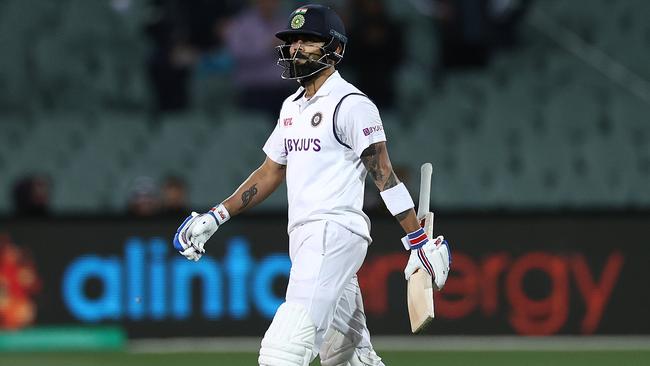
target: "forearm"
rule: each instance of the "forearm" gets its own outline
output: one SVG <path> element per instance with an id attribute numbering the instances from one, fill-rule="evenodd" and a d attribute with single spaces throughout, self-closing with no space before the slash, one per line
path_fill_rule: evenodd
<path id="1" fill-rule="evenodd" d="M 284 167 L 279 165 L 276 169 L 268 166 L 266 162 L 262 166 L 255 170 L 238 188 L 233 194 L 226 199 L 223 203 L 231 217 L 236 215 L 246 210 L 255 206 L 263 201 L 272 193 L 277 189 L 284 179 Z M 275 170 L 277 169 L 283 170 L 281 172 Z"/>
<path id="2" fill-rule="evenodd" d="M 406 233 L 410 233 L 420 228 L 420 226 L 415 210 L 411 208 L 394 216 Z M 393 187 L 400 183 L 396 175 L 390 166 L 390 171 L 384 172 L 385 176 L 392 177 L 387 179 L 384 183 L 383 188 L 385 189 L 380 188 L 380 184 L 376 181 L 375 182 L 380 190 L 380 192 Z"/>
<path id="3" fill-rule="evenodd" d="M 370 145 L 361 156 L 362 161 L 380 192 L 384 191 L 397 186 L 400 182 L 393 169 L 387 152 L 385 142 Z M 406 233 L 410 233 L 420 228 L 418 220 L 414 209 L 412 208 L 397 214 L 395 217 Z"/>
<path id="4" fill-rule="evenodd" d="M 415 210 L 412 208 L 399 214 L 395 216 L 398 221 L 403 229 L 404 229 L 405 233 L 411 233 L 419 229 L 420 227 L 419 221 L 418 221 Z"/>
<path id="5" fill-rule="evenodd" d="M 394 172 L 390 163 L 389 162 L 382 167 L 378 166 L 374 173 L 373 178 L 380 192 L 384 191 L 398 185 L 400 181 Z M 410 233 L 420 228 L 420 227 L 415 210 L 411 208 L 396 215 L 395 217 L 406 233 Z"/>

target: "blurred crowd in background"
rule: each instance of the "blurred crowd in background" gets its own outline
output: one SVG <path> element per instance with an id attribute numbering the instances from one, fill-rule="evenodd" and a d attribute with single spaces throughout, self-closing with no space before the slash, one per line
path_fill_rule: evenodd
<path id="1" fill-rule="evenodd" d="M 287 24 L 289 11 L 282 0 L 226 1 L 208 1 L 156 0 L 151 2 L 153 15 L 145 31 L 153 47 L 147 65 L 157 111 L 183 110 L 191 106 L 190 80 L 195 71 L 229 75 L 232 89 L 236 92 L 238 105 L 242 108 L 258 110 L 268 113 L 274 120 L 283 99 L 295 89 L 295 82 L 282 80 L 278 75 L 276 46 L 281 42 L 273 35 Z M 517 42 L 517 25 L 529 4 L 527 0 L 414 0 L 429 16 L 437 31 L 429 36 L 441 45 L 438 62 L 430 67 L 436 69 L 435 77 L 442 77 L 448 70 L 485 66 L 489 61 L 490 55 L 500 49 L 515 46 Z M 333 1 L 334 6 L 343 18 L 351 41 L 341 67 L 375 102 L 381 108 L 392 108 L 395 102 L 395 76 L 403 61 L 406 35 L 403 24 L 389 15 L 382 1 L 370 0 Z"/>
<path id="2" fill-rule="evenodd" d="M 271 123 L 275 120 L 283 99 L 297 88 L 296 82 L 280 79 L 275 47 L 281 43 L 273 34 L 286 25 L 290 11 L 303 2 L 274 0 L 231 1 L 194 0 L 149 0 L 144 9 L 144 21 L 139 27 L 147 42 L 144 70 L 149 88 L 146 107 L 154 120 L 161 115 L 186 111 L 194 106 L 192 87 L 200 79 L 218 79 L 239 109 L 264 113 Z M 413 17 L 426 17 L 436 32 L 424 36 L 439 45 L 438 58 L 423 75 L 433 75 L 429 81 L 433 86 L 442 85 L 446 73 L 469 68 L 481 68 L 488 64 L 492 54 L 517 45 L 517 25 L 529 5 L 527 0 L 411 0 L 406 6 L 419 10 Z M 350 40 L 341 69 L 345 76 L 371 97 L 382 112 L 396 108 L 397 98 L 396 75 L 408 54 L 419 51 L 406 52 L 407 40 L 406 24 L 390 15 L 383 1 L 368 0 L 328 1 L 344 18 Z M 127 207 L 130 214 L 141 216 L 164 214 L 184 214 L 188 205 L 186 183 L 182 177 L 170 175 L 160 181 L 144 175 L 136 178 L 130 183 Z M 14 182 L 10 191 L 14 213 L 21 216 L 31 215 L 42 216 L 52 214 L 49 205 L 52 185 L 57 183 L 49 176 L 31 172 Z M 142 3 L 128 0 L 105 0 L 117 17 L 135 11 Z M 222 100 L 207 100 L 218 107 Z M 115 108 L 126 108 L 117 102 Z"/>
<path id="3" fill-rule="evenodd" d="M 650 89 L 650 27 L 645 16 L 650 3 L 642 0 L 547 1 L 517 0 L 334 0 L 318 2 L 334 7 L 345 22 L 350 41 L 340 68 L 342 75 L 377 103 L 388 134 L 392 163 L 413 178 L 425 158 L 437 167 L 432 196 L 437 207 L 455 210 L 647 209 L 650 203 Z M 0 215 L 124 214 L 151 216 L 175 210 L 166 195 L 168 182 L 183 192 L 184 206 L 200 210 L 229 194 L 263 158 L 261 147 L 273 128 L 283 99 L 297 87 L 297 83 L 281 79 L 277 60 L 275 31 L 286 26 L 290 12 L 305 2 L 293 0 L 212 1 L 208 0 L 0 0 L 0 46 L 5 57 L 0 58 Z M 280 212 L 287 207 L 283 192 L 271 196 L 259 209 Z M 375 188 L 368 185 L 368 209 L 378 205 Z M 219 160 L 225 150 L 230 152 L 227 162 Z"/>
<path id="4" fill-rule="evenodd" d="M 150 177 L 146 176 L 141 176 L 134 179 L 129 190 L 126 214 L 136 217 L 144 217 L 161 216 L 180 217 L 188 214 L 187 186 L 185 182 L 181 177 L 170 175 L 163 179 L 160 184 Z M 40 175 L 27 175 L 16 182 L 11 193 L 15 217 L 47 217 L 53 215 L 50 205 L 51 185 L 51 177 Z"/>

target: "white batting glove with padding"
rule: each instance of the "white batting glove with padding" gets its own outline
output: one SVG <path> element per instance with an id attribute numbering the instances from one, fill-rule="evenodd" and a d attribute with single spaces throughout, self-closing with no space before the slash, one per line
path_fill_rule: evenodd
<path id="1" fill-rule="evenodd" d="M 418 270 L 425 270 L 432 278 L 435 286 L 437 290 L 441 290 L 444 286 L 449 273 L 451 261 L 451 253 L 448 242 L 441 235 L 432 241 L 427 238 L 423 229 L 421 229 L 409 234 L 404 238 L 409 241 L 411 251 L 409 259 L 404 271 L 406 280 L 414 273 Z"/>
<path id="2" fill-rule="evenodd" d="M 173 245 L 183 255 L 190 260 L 198 261 L 205 252 L 204 246 L 208 240 L 217 230 L 219 226 L 227 221 L 230 217 L 225 207 L 221 204 L 204 214 L 200 214 L 192 212 L 179 227 L 174 237 Z"/>
<path id="3" fill-rule="evenodd" d="M 197 247 L 193 246 L 189 238 L 190 228 L 196 218 L 200 216 L 197 212 L 192 212 L 183 222 L 178 228 L 174 236 L 173 242 L 174 248 L 180 252 L 184 256 L 189 260 L 198 261 L 201 257 L 203 253 L 200 252 Z"/>

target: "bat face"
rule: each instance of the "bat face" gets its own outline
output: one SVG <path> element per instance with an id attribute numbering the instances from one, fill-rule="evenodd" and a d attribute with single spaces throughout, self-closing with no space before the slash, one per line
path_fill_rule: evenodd
<path id="1" fill-rule="evenodd" d="M 428 324 L 434 317 L 433 289 L 431 276 L 423 270 L 419 270 L 409 277 L 407 288 L 407 296 L 409 316 L 411 325 L 411 329 L 413 333 L 418 333 L 425 329 Z"/>
<path id="2" fill-rule="evenodd" d="M 434 317 L 433 279 L 426 271 L 418 270 L 409 279 L 407 286 L 407 299 L 409 315 L 412 332 L 417 333 L 425 329 L 428 324 Z M 434 214 L 429 211 L 421 220 L 421 224 L 429 238 L 433 239 L 433 228 Z"/>

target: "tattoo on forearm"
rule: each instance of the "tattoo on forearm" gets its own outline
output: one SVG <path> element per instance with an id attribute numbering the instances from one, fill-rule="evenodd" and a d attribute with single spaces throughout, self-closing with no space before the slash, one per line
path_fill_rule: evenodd
<path id="1" fill-rule="evenodd" d="M 375 182 L 383 181 L 383 176 L 381 171 L 379 168 L 379 153 L 382 146 L 373 144 L 366 148 L 362 154 L 361 159 L 364 165 Z"/>
<path id="2" fill-rule="evenodd" d="M 391 172 L 388 178 L 384 184 L 383 189 L 384 190 L 391 188 L 399 184 L 399 182 L 394 172 L 391 171 Z"/>
<path id="3" fill-rule="evenodd" d="M 381 169 L 379 161 L 381 154 L 384 149 L 384 144 L 373 144 L 364 150 L 361 156 L 361 160 L 376 184 L 382 191 L 393 187 L 400 183 L 393 171 L 385 171 Z"/>
<path id="4" fill-rule="evenodd" d="M 242 204 L 241 209 L 243 209 L 248 206 L 248 205 L 252 200 L 254 196 L 258 193 L 258 191 L 256 187 L 257 184 L 253 184 L 249 189 L 243 192 L 241 196 Z"/>

